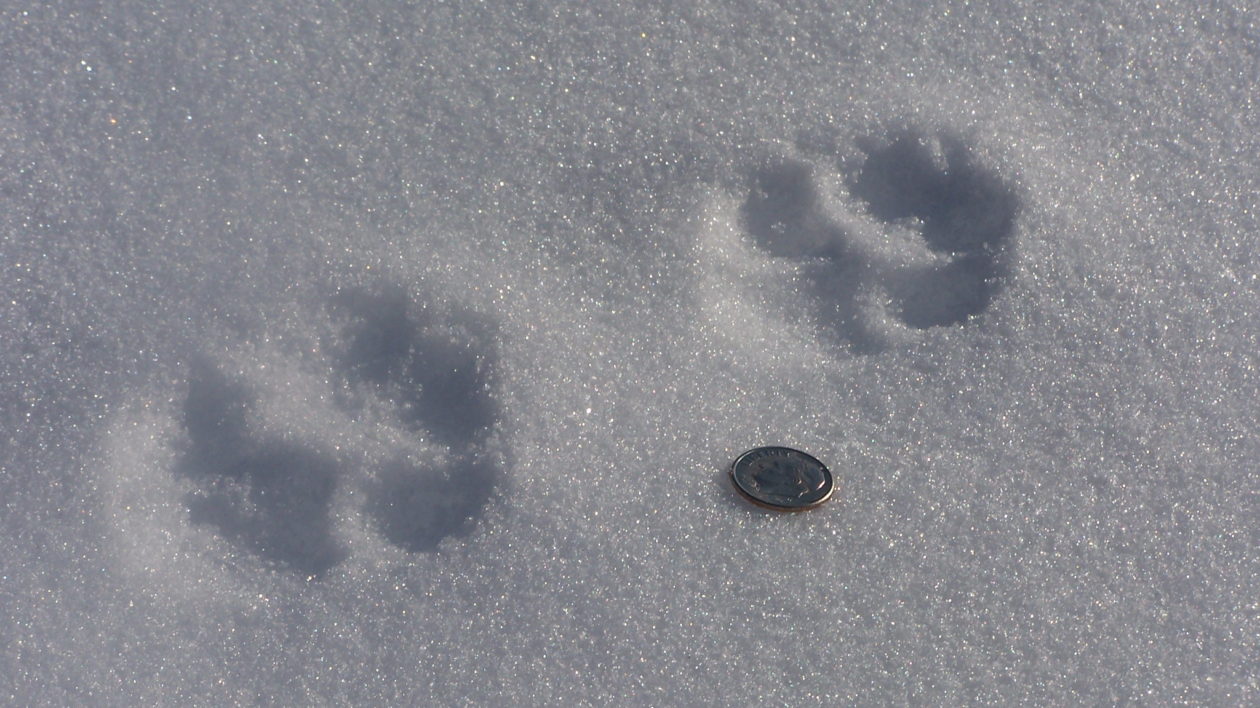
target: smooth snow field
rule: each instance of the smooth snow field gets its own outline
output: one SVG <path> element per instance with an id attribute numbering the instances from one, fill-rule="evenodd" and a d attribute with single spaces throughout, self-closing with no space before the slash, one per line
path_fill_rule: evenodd
<path id="1" fill-rule="evenodd" d="M 1260 683 L 1260 5 L 1242 2 L 474 2 L 8 2 L 0 11 L 0 703 L 16 705 L 325 705 L 644 706 L 1257 704 Z M 801 514 L 760 510 L 734 492 L 726 470 L 739 453 L 764 444 L 798 447 L 828 464 L 838 485 L 830 502 Z"/>

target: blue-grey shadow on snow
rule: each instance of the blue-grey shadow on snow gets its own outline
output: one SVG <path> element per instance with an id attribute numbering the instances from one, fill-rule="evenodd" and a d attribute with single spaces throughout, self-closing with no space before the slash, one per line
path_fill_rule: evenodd
<path id="1" fill-rule="evenodd" d="M 340 337 L 326 346 L 335 390 L 352 392 L 342 400 L 347 416 L 358 415 L 369 398 L 385 404 L 388 416 L 380 424 L 408 431 L 445 447 L 430 465 L 416 463 L 402 451 L 364 476 L 364 514 L 390 543 L 412 552 L 435 551 L 444 537 L 470 532 L 504 473 L 485 448 L 501 414 L 491 386 L 496 367 L 493 324 L 472 312 L 456 311 L 439 317 L 414 303 L 403 288 L 386 287 L 376 290 L 350 290 L 333 296 L 330 309 L 341 325 Z M 207 358 L 192 363 L 181 418 L 187 437 L 174 472 L 194 483 L 185 500 L 191 523 L 213 526 L 227 541 L 281 568 L 319 579 L 348 556 L 335 534 L 331 507 L 337 490 L 351 472 L 342 455 L 333 455 L 315 443 L 286 440 L 271 434 L 255 415 L 256 394 L 247 382 L 229 375 Z"/>
<path id="2" fill-rule="evenodd" d="M 318 577 L 343 560 L 346 554 L 333 535 L 329 507 L 342 471 L 336 461 L 317 450 L 270 437 L 250 428 L 249 414 L 254 401 L 244 383 L 233 380 L 208 361 L 197 361 L 191 368 L 182 419 L 188 435 L 188 443 L 176 471 L 195 482 L 198 488 L 185 499 L 192 523 L 213 525 L 229 541 L 267 560 L 304 575 Z"/>
<path id="3" fill-rule="evenodd" d="M 906 130 L 885 145 L 872 141 L 862 146 L 868 158 L 847 185 L 851 195 L 864 202 L 871 217 L 889 223 L 914 218 L 926 248 L 942 256 L 932 267 L 886 267 L 873 262 L 852 244 L 851 236 L 826 213 L 820 198 L 813 166 L 803 161 L 785 160 L 766 165 L 752 174 L 749 192 L 741 210 L 742 224 L 760 249 L 771 255 L 797 260 L 820 322 L 840 336 L 856 354 L 882 350 L 882 340 L 864 321 L 858 299 L 867 280 L 875 277 L 891 299 L 889 313 L 911 328 L 960 325 L 989 307 L 1007 273 L 1006 258 L 1021 202 L 1013 188 L 972 160 L 970 148 L 959 139 L 942 135 L 937 140 Z"/>
<path id="4" fill-rule="evenodd" d="M 937 136 L 938 151 L 929 137 L 905 130 L 887 145 L 866 144 L 867 161 L 849 185 L 851 194 L 865 201 L 871 215 L 886 222 L 915 217 L 921 224 L 920 232 L 929 250 L 949 256 L 944 265 L 900 273 L 889 285 L 898 304 L 900 319 L 909 327 L 922 328 L 959 324 L 988 309 L 1007 273 L 1006 255 L 1021 204 L 1016 191 L 995 174 L 972 161 L 971 150 L 961 139 L 947 135 Z"/>
<path id="5" fill-rule="evenodd" d="M 500 410 L 491 389 L 497 364 L 493 343 L 494 327 L 486 319 L 465 310 L 438 317 L 416 304 L 402 288 L 386 287 L 377 290 L 345 290 L 332 299 L 343 325 L 340 363 L 351 386 L 390 403 L 398 420 L 406 428 L 448 446 L 450 453 L 439 468 L 429 468 L 399 457 L 376 472 L 368 492 L 367 513 L 390 543 L 414 552 L 435 550 L 442 539 L 470 531 L 503 475 L 498 466 L 487 461 L 483 445 L 500 418 Z"/>
<path id="6" fill-rule="evenodd" d="M 872 353 L 882 348 L 879 339 L 865 324 L 860 316 L 858 297 L 864 272 L 868 265 L 862 254 L 850 246 L 848 234 L 827 216 L 820 201 L 812 166 L 800 161 L 783 161 L 766 166 L 754 173 L 750 190 L 741 211 L 743 227 L 754 239 L 757 246 L 770 255 L 797 260 L 812 303 L 817 307 L 816 319 L 840 336 L 855 353 Z"/>
<path id="7" fill-rule="evenodd" d="M 490 389 L 491 375 L 496 365 L 491 344 L 493 327 L 483 318 L 469 312 L 457 312 L 439 321 L 426 310 L 413 305 L 405 290 L 390 287 L 377 291 L 356 290 L 343 292 L 334 298 L 334 306 L 344 312 L 346 346 L 341 361 L 348 379 L 354 384 L 366 385 L 397 406 L 400 421 L 413 430 L 424 430 L 442 443 L 458 447 L 482 442 L 500 415 Z"/>
<path id="8" fill-rule="evenodd" d="M 414 552 L 436 551 L 440 542 L 450 536 L 461 536 L 471 532 L 496 486 L 500 473 L 494 465 L 463 454 L 441 468 L 428 468 L 403 459 L 393 460 L 379 472 L 368 492 L 367 512 L 385 538 L 398 547 Z"/>

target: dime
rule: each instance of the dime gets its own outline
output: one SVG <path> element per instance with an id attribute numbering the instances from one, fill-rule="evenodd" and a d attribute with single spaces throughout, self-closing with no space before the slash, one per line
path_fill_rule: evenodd
<path id="1" fill-rule="evenodd" d="M 803 452 L 785 447 L 759 447 L 743 453 L 731 464 L 730 475 L 736 489 L 754 504 L 778 511 L 803 511 L 820 505 L 829 499 L 833 490 L 833 479 L 829 470 L 817 459 Z"/>

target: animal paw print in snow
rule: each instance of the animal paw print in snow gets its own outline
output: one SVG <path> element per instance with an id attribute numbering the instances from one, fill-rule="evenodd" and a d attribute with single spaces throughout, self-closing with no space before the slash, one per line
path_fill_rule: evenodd
<path id="1" fill-rule="evenodd" d="M 343 560 L 347 554 L 332 532 L 331 502 L 344 471 L 342 463 L 317 445 L 295 443 L 264 432 L 254 419 L 255 395 L 245 383 L 231 378 L 209 361 L 201 360 L 191 367 L 183 418 L 189 441 L 177 469 L 198 487 L 185 499 L 192 523 L 213 525 L 226 540 L 271 562 L 304 575 L 318 577 Z"/>
<path id="2" fill-rule="evenodd" d="M 321 442 L 276 435 L 260 416 L 257 403 L 266 383 L 231 377 L 208 359 L 192 365 L 182 414 L 187 440 L 175 470 L 195 486 L 185 499 L 191 523 L 213 526 L 226 541 L 281 568 L 318 579 L 348 557 L 347 544 L 339 539 L 333 519 L 333 503 L 341 486 L 352 485 L 365 491 L 364 519 L 389 543 L 411 552 L 433 551 L 444 538 L 469 532 L 503 473 L 486 446 L 500 414 L 491 390 L 492 354 L 491 329 L 485 321 L 466 312 L 443 318 L 427 315 L 399 289 L 378 292 L 357 291 L 340 294 L 331 307 L 341 325 L 339 335 L 326 345 L 324 354 L 332 364 L 334 391 L 342 391 L 340 414 L 354 421 L 368 404 L 388 412 L 373 424 L 422 440 L 428 454 L 418 456 L 401 447 L 391 454 L 372 448 L 372 454 L 334 454 Z M 365 469 L 350 460 L 378 460 Z M 381 444 L 363 440 L 363 451 Z"/>
<path id="3" fill-rule="evenodd" d="M 851 200 L 889 243 L 908 230 L 918 235 L 891 258 L 889 248 L 874 248 L 854 230 L 854 220 L 844 224 L 827 207 L 821 182 L 812 164 L 802 160 L 785 160 L 756 171 L 741 213 L 743 227 L 766 254 L 798 261 L 819 309 L 819 318 L 859 352 L 878 349 L 864 298 L 877 291 L 888 315 L 910 329 L 964 324 L 987 309 L 999 291 L 1020 204 L 1014 189 L 975 161 L 968 145 L 950 136 L 930 137 L 908 132 L 888 142 L 865 145 L 866 159 L 859 172 L 842 185 Z"/>
<path id="4" fill-rule="evenodd" d="M 502 473 L 483 449 L 500 413 L 491 392 L 492 358 L 492 327 L 483 319 L 465 311 L 441 320 L 413 304 L 403 291 L 395 289 L 382 292 L 345 292 L 334 304 L 345 318 L 345 346 L 340 356 L 355 400 L 374 397 L 389 402 L 399 425 L 412 432 L 423 434 L 448 448 L 440 468 L 417 464 L 401 454 L 380 470 L 369 487 L 369 512 L 383 535 L 393 544 L 411 551 L 431 551 L 448 535 L 465 532 L 482 509 Z"/>

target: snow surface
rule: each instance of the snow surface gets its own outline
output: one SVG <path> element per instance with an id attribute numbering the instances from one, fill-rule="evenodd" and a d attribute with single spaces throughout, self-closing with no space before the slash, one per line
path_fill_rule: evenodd
<path id="1" fill-rule="evenodd" d="M 0 703 L 49 705 L 250 704 L 702 705 L 1244 703 L 1260 702 L 1260 404 L 1257 198 L 1260 194 L 1260 12 L 1246 2 L 1101 3 L 741 2 L 610 3 L 4 3 L 0 13 L 0 474 Z M 837 497 L 817 511 L 786 516 L 751 508 L 728 487 L 724 469 L 740 451 L 762 444 L 796 445 L 826 461 L 838 477 Z"/>

